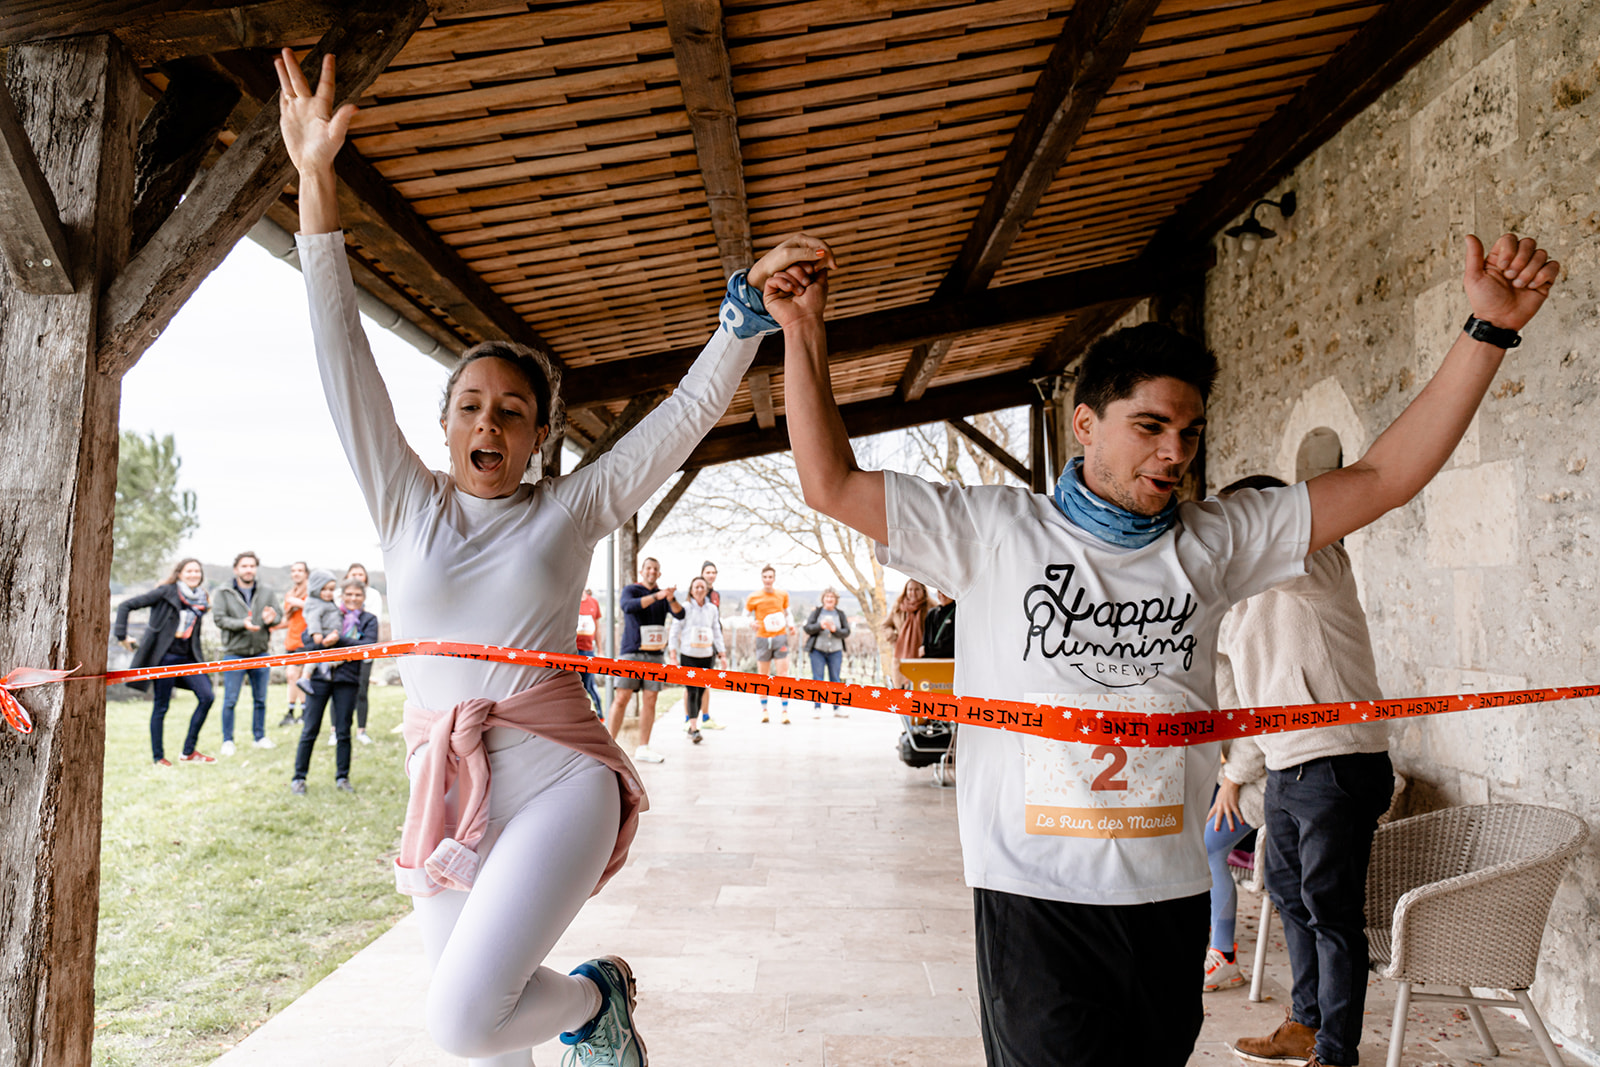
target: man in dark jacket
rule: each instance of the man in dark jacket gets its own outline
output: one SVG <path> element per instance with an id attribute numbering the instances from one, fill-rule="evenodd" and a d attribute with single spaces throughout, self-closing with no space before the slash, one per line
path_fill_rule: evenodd
<path id="1" fill-rule="evenodd" d="M 238 553 L 233 563 L 234 578 L 231 584 L 220 589 L 214 595 L 212 617 L 221 632 L 224 660 L 251 658 L 266 655 L 270 646 L 270 629 L 279 619 L 274 594 L 257 586 L 256 579 L 259 561 L 252 551 Z M 233 738 L 236 706 L 245 678 L 249 680 L 253 701 L 251 728 L 255 746 L 264 749 L 276 747 L 265 731 L 266 700 L 271 668 L 259 667 L 228 672 L 223 675 L 223 700 L 221 710 L 223 742 L 221 754 L 230 757 L 236 750 Z"/>
<path id="2" fill-rule="evenodd" d="M 353 713 L 361 683 L 363 660 L 356 659 L 335 664 L 328 678 L 311 678 L 312 690 L 306 701 L 302 732 L 297 750 L 291 792 L 304 796 L 309 764 L 320 729 L 323 714 L 331 700 L 336 749 L 335 788 L 345 792 L 355 792 L 349 780 Z M 366 587 L 362 581 L 352 579 L 344 582 L 341 588 L 339 635 L 329 648 L 376 644 L 380 625 L 375 615 L 364 610 Z"/>

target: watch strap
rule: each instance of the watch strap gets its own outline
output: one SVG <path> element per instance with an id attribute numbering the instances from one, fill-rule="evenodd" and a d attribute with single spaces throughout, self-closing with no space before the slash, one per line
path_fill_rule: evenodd
<path id="1" fill-rule="evenodd" d="M 1519 346 L 1522 339 L 1515 330 L 1499 327 L 1470 315 L 1463 328 L 1464 332 L 1474 339 L 1504 349 L 1510 349 Z"/>

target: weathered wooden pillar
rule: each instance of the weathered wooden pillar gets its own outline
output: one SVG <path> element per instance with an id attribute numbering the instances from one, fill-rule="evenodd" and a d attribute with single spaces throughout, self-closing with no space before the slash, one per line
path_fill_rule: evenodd
<path id="1" fill-rule="evenodd" d="M 1048 462 L 1045 445 L 1046 435 L 1045 407 L 1042 401 L 1036 400 L 1029 405 L 1029 453 L 1030 487 L 1034 493 L 1048 493 L 1051 488 L 1051 481 L 1047 472 Z"/>
<path id="2" fill-rule="evenodd" d="M 0 645 L 1 671 L 15 666 L 74 667 L 91 676 L 105 670 L 109 626 L 108 601 L 121 377 L 99 370 L 97 310 L 102 289 L 127 257 L 138 95 L 136 68 L 114 37 L 98 36 L 11 47 L 5 80 L 43 175 L 53 191 L 69 249 L 73 291 L 62 296 L 27 292 L 0 266 Z M 31 736 L 0 732 L 0 869 L 5 880 L 0 892 L 0 1044 L 7 1064 L 77 1067 L 91 1062 L 104 746 L 104 686 L 95 680 L 28 690 L 20 696 L 36 724 Z"/>

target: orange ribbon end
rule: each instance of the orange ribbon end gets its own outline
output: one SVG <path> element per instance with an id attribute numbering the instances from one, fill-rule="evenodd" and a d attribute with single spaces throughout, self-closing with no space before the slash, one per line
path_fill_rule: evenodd
<path id="1" fill-rule="evenodd" d="M 59 682 L 76 672 L 79 668 L 67 670 L 41 669 L 21 667 L 15 669 L 0 679 L 0 712 L 7 724 L 20 733 L 29 735 L 33 730 L 33 723 L 27 712 L 12 694 L 13 690 Z"/>

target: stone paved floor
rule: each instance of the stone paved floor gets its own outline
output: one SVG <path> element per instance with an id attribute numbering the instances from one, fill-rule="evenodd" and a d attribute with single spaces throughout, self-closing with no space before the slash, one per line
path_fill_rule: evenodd
<path id="1" fill-rule="evenodd" d="M 953 792 L 933 786 L 929 771 L 908 769 L 894 757 L 895 722 L 878 713 L 856 712 L 850 720 L 814 719 L 803 709 L 792 726 L 758 724 L 754 698 L 716 694 L 717 715 L 729 726 L 694 748 L 677 732 L 663 728 L 655 740 L 668 762 L 642 768 L 652 800 L 628 866 L 580 915 L 547 962 L 564 970 L 599 953 L 627 956 L 638 977 L 640 1028 L 657 1067 L 736 1063 L 743 1067 L 981 1067 L 983 1060 L 975 1004 L 970 894 L 961 881 Z M 218 1067 L 442 1067 L 464 1063 L 437 1051 L 421 1028 L 425 983 L 418 929 L 408 917 L 217 1061 Z M 1493 1063 L 1507 1067 L 1543 1064 L 1525 1028 L 1503 1014 L 1489 1013 L 1503 1056 L 1488 1062 L 1463 1015 L 1442 1004 L 1411 1012 L 1404 1067 Z M 1238 1063 L 1224 1043 L 1238 1035 L 1270 1032 L 1282 1018 L 1288 967 L 1280 938 L 1269 947 L 1267 1003 L 1251 1004 L 1243 987 L 1206 996 L 1207 1020 L 1190 1066 Z M 1365 1062 L 1382 1063 L 1392 1001 L 1383 983 L 1373 982 Z M 1240 902 L 1242 958 L 1248 964 L 1260 903 L 1247 895 Z M 537 1065 L 555 1067 L 563 1049 L 555 1041 L 534 1051 Z M 1126 1063 L 1138 1065 L 1136 1044 Z"/>

